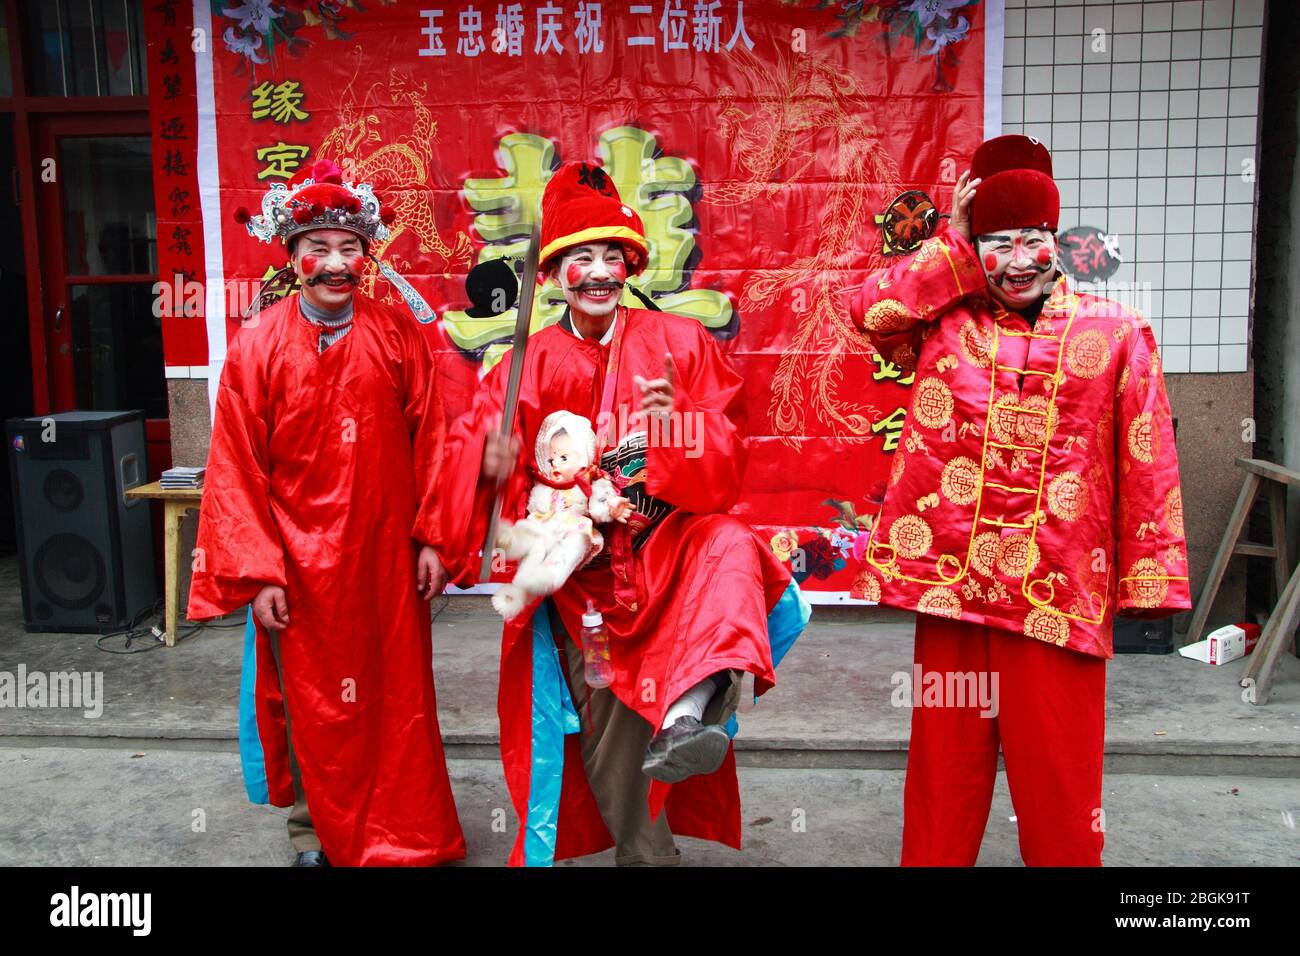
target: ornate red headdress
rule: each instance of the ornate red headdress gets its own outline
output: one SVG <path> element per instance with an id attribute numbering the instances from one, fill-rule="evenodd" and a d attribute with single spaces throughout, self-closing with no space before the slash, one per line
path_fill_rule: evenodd
<path id="1" fill-rule="evenodd" d="M 250 235 L 268 243 L 278 237 L 286 243 L 295 236 L 314 229 L 343 229 L 357 234 L 367 244 L 387 239 L 395 214 L 391 208 L 383 205 L 369 184 L 344 183 L 342 169 L 330 160 L 319 160 L 301 168 L 290 182 L 273 184 L 263 198 L 261 215 L 252 215 L 243 206 L 235 211 L 234 219 L 246 226 Z"/>
<path id="2" fill-rule="evenodd" d="M 1057 231 L 1060 203 L 1058 189 L 1052 177 L 1052 164 L 1049 152 L 1037 139 L 1013 134 L 993 138 L 983 143 L 974 153 L 971 163 L 971 177 L 982 179 L 971 206 L 971 233 L 975 236 L 1010 228 L 1031 227 Z"/>
<path id="3" fill-rule="evenodd" d="M 629 276 L 644 270 L 648 257 L 648 246 L 641 217 L 630 207 L 623 203 L 612 180 L 602 167 L 573 160 L 556 170 L 547 184 L 542 199 L 542 221 L 540 262 L 543 275 L 549 262 L 566 250 L 585 243 L 600 241 L 621 243 L 625 251 Z"/>
<path id="4" fill-rule="evenodd" d="M 395 219 L 395 211 L 382 203 L 369 184 L 344 183 L 342 170 L 331 160 L 319 160 L 299 170 L 290 183 L 274 183 L 262 199 L 262 214 L 252 216 L 244 206 L 234 212 L 235 221 L 245 225 L 250 235 L 268 244 L 278 237 L 286 244 L 295 236 L 317 229 L 341 229 L 359 235 L 368 254 L 372 245 L 390 238 L 389 227 Z M 297 279 L 292 266 L 285 266 L 265 281 L 243 316 L 246 321 L 293 289 Z M 417 290 L 390 266 L 371 254 L 379 271 L 398 291 L 417 320 L 423 324 L 431 323 L 436 316 Z"/>

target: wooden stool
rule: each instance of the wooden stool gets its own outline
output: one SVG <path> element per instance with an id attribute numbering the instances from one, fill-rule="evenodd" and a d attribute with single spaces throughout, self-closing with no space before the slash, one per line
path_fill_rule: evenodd
<path id="1" fill-rule="evenodd" d="M 1184 645 L 1199 641 L 1231 557 L 1239 555 L 1270 558 L 1274 563 L 1274 580 L 1277 602 L 1253 652 L 1247 669 L 1240 682 L 1243 700 L 1255 704 L 1266 704 L 1271 687 L 1272 673 L 1282 649 L 1290 645 L 1300 616 L 1300 569 L 1292 573 L 1287 543 L 1286 500 L 1288 485 L 1300 486 L 1300 474 L 1267 461 L 1239 458 L 1236 463 L 1246 473 L 1244 483 L 1197 601 L 1190 626 L 1182 641 Z M 1266 490 L 1269 497 L 1271 544 L 1240 540 L 1251 510 L 1259 494 Z"/>

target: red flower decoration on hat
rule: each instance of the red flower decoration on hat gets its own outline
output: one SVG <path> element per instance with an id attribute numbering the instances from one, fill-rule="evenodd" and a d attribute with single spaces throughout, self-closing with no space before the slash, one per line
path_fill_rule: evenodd
<path id="1" fill-rule="evenodd" d="M 344 183 L 343 170 L 333 160 L 321 159 L 301 167 L 290 182 L 273 184 L 263 198 L 260 214 L 252 215 L 246 210 L 236 213 L 235 220 L 245 225 L 251 235 L 268 243 L 277 238 L 287 243 L 295 236 L 313 229 L 343 229 L 354 233 L 368 244 L 390 238 L 389 225 L 396 220 L 396 212 L 384 206 L 369 184 Z"/>
<path id="2" fill-rule="evenodd" d="M 291 186 L 300 185 L 308 179 L 316 183 L 330 183 L 336 185 L 343 185 L 343 173 L 341 168 L 330 159 L 322 159 L 301 167 L 290 181 Z"/>

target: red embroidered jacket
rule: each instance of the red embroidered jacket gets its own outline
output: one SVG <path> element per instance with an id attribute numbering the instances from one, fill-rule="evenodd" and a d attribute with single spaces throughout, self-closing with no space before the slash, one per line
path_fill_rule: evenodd
<path id="1" fill-rule="evenodd" d="M 1098 657 L 1112 657 L 1111 625 L 1117 610 L 1133 616 L 1164 616 L 1190 607 L 1182 504 L 1171 416 L 1152 328 L 1139 314 L 1116 302 L 1072 290 L 1065 277 L 1058 280 L 1035 325 L 993 300 L 972 245 L 946 226 L 915 253 L 868 277 L 850 307 L 855 322 L 885 359 L 915 372 L 909 414 L 867 550 L 867 595 L 889 605 L 996 626 Z"/>

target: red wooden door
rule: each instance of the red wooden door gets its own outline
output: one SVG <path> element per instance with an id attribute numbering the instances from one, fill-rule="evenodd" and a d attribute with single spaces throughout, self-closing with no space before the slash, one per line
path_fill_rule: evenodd
<path id="1" fill-rule="evenodd" d="M 153 286 L 157 279 L 157 239 L 147 113 L 115 112 L 111 113 L 67 113 L 33 118 L 33 191 L 37 198 L 49 399 L 50 410 L 145 408 L 151 478 L 171 464 L 161 324 L 154 312 Z"/>

